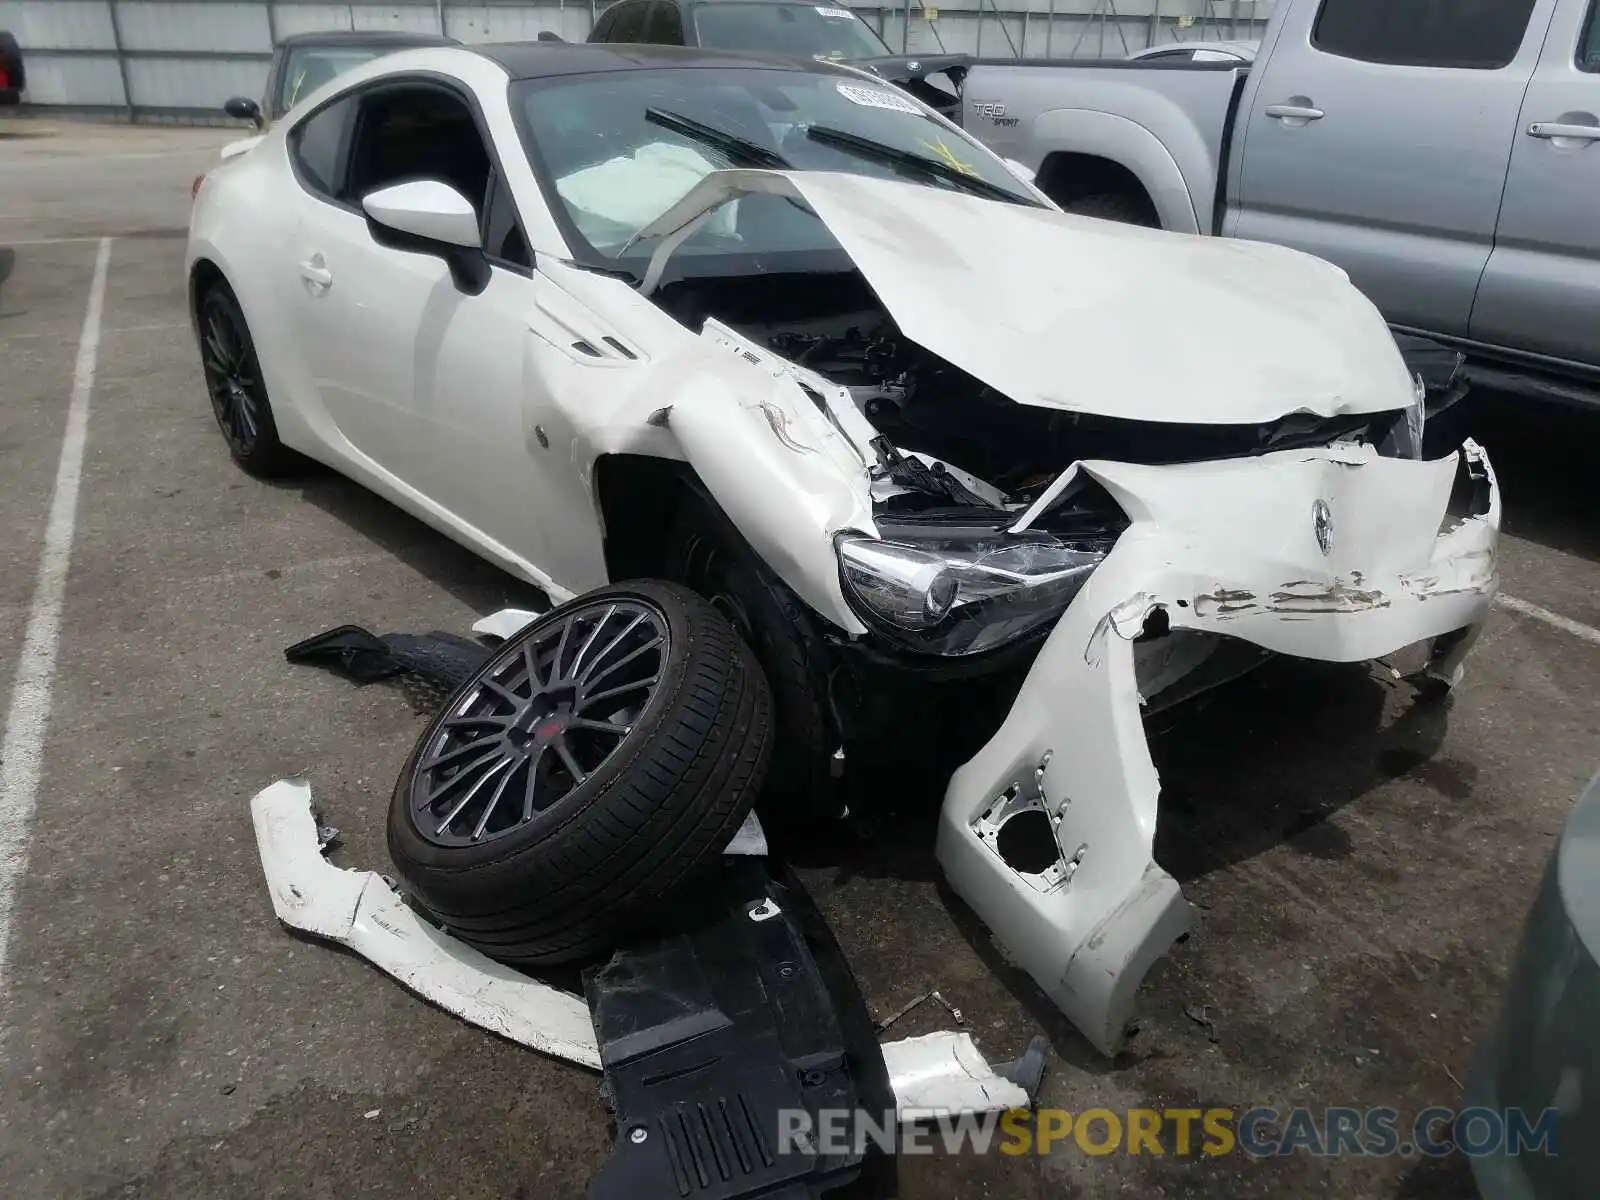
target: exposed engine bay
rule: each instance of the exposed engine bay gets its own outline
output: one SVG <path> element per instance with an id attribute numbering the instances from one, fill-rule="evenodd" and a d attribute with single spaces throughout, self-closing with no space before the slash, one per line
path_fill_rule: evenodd
<path id="1" fill-rule="evenodd" d="M 860 411 L 884 437 L 878 448 L 888 474 L 905 489 L 882 503 L 885 513 L 917 511 L 952 504 L 994 508 L 994 495 L 978 495 L 946 479 L 930 479 L 919 460 L 901 458 L 896 452 L 918 452 L 953 465 L 989 484 L 1009 510 L 1029 504 L 1071 463 L 1089 458 L 1150 465 L 1230 459 L 1296 448 L 1368 443 L 1388 457 L 1419 458 L 1424 414 L 1407 410 L 1325 417 L 1299 412 L 1264 425 L 1154 423 L 1041 408 L 1017 403 L 904 335 L 858 271 L 685 278 L 661 289 L 656 301 L 677 319 L 696 331 L 712 316 L 785 359 L 847 388 Z M 1455 364 L 1412 363 L 1413 372 L 1431 372 L 1429 408 L 1436 412 L 1454 401 Z"/>

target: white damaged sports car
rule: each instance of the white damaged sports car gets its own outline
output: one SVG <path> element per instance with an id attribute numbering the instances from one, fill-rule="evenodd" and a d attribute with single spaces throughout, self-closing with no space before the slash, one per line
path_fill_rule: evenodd
<path id="1" fill-rule="evenodd" d="M 1062 214 L 1017 170 L 907 95 L 843 65 L 660 48 L 539 44 L 406 50 L 344 74 L 206 177 L 193 211 L 186 265 L 206 383 L 226 444 L 245 470 L 266 476 L 311 457 L 365 484 L 563 605 L 442 713 L 418 746 L 391 813 L 390 847 L 438 885 L 428 899 L 458 933 L 517 963 L 577 958 L 600 947 L 592 910 L 638 908 L 743 819 L 732 793 L 772 760 L 759 808 L 766 821 L 836 815 L 863 766 L 941 767 L 938 858 L 953 887 L 1097 1047 L 1115 1049 L 1138 981 L 1190 920 L 1179 886 L 1151 858 L 1159 795 L 1142 716 L 1246 670 L 1267 653 L 1355 663 L 1425 643 L 1424 682 L 1451 687 L 1497 587 L 1498 488 L 1479 446 L 1424 456 L 1430 394 L 1373 306 L 1335 266 L 1284 248 L 1147 230 Z M 517 861 L 543 864 L 563 898 L 511 929 L 483 897 L 466 920 L 468 884 Z M 627 785 L 634 835 L 589 832 L 604 852 L 545 853 Z M 670 719 L 693 787 L 650 791 L 635 776 Z M 717 748 L 768 721 L 773 735 L 724 771 Z M 690 683 L 731 696 L 684 709 Z M 691 816 L 648 823 L 677 803 Z"/>

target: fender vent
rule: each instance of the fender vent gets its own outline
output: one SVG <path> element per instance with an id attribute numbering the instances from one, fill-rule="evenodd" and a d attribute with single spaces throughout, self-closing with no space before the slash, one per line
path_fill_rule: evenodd
<path id="1" fill-rule="evenodd" d="M 570 343 L 571 349 L 584 358 L 609 361 L 615 363 L 623 360 L 636 361 L 640 356 L 617 338 L 607 335 L 594 341 L 579 339 Z"/>

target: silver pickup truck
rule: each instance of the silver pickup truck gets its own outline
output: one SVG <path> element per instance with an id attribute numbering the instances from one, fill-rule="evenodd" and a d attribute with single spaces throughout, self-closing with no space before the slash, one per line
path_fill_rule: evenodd
<path id="1" fill-rule="evenodd" d="M 963 81 L 963 124 L 999 153 L 1036 171 L 1039 186 L 1069 210 L 1178 230 L 1276 242 L 1309 251 L 1342 266 L 1398 330 L 1445 341 L 1467 354 L 1469 377 L 1484 384 L 1598 405 L 1600 397 L 1600 2 L 1582 0 L 1279 0 L 1253 66 L 1204 62 L 977 62 Z"/>

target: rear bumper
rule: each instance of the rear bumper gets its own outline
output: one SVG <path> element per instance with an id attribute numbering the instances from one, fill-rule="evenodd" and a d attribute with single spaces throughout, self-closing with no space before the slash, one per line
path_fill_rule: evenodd
<path id="1" fill-rule="evenodd" d="M 1085 462 L 1079 468 L 1107 486 L 1133 523 L 1048 637 L 999 732 L 950 779 L 939 828 L 938 857 L 951 885 L 1090 1041 L 1108 1055 L 1119 1048 L 1135 991 L 1150 966 L 1191 923 L 1178 883 L 1152 860 L 1159 783 L 1146 743 L 1134 640 L 1166 629 L 1225 636 L 1275 653 L 1356 663 L 1420 643 L 1432 644 L 1427 675 L 1453 685 L 1496 591 L 1500 498 L 1486 455 L 1473 443 L 1434 463 L 1389 459 L 1364 446 L 1288 451 L 1242 460 L 1160 467 Z M 1450 517 L 1452 493 L 1474 496 L 1470 512 Z"/>

